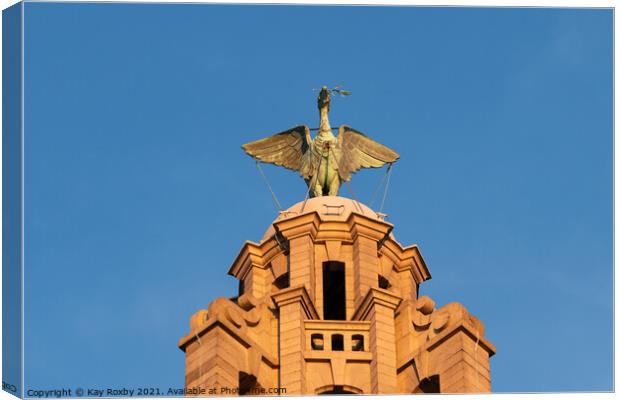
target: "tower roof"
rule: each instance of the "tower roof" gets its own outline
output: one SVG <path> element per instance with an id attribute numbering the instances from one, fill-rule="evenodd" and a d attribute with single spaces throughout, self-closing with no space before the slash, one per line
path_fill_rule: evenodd
<path id="1" fill-rule="evenodd" d="M 265 233 L 262 240 L 270 238 L 275 232 L 273 223 L 286 219 L 309 213 L 316 212 L 322 221 L 346 221 L 352 213 L 361 214 L 368 218 L 383 221 L 382 215 L 374 211 L 367 206 L 357 201 L 348 198 L 337 196 L 322 196 L 307 199 L 307 201 L 301 201 L 295 204 L 286 210 L 282 211 L 269 227 Z"/>
<path id="2" fill-rule="evenodd" d="M 376 248 L 386 258 L 381 267 L 388 275 L 393 268 L 399 271 L 410 270 L 418 284 L 432 277 L 416 245 L 404 246 L 397 241 L 392 233 L 393 225 L 384 220 L 385 215 L 376 212 L 355 200 L 338 196 L 321 196 L 298 202 L 286 210 L 280 212 L 278 216 L 269 226 L 259 243 L 246 241 L 227 273 L 242 280 L 251 268 L 263 269 L 275 267 L 279 272 L 275 275 L 284 272 L 286 265 L 275 259 L 286 250 L 286 242 L 301 235 L 309 234 L 313 243 L 324 243 L 328 241 L 351 244 L 359 234 L 375 242 Z M 276 230 L 281 234 L 276 236 Z"/>

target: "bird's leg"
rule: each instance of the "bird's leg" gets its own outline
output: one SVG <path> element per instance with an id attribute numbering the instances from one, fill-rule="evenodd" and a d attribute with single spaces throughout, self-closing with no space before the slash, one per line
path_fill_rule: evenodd
<path id="1" fill-rule="evenodd" d="M 313 197 L 316 197 L 323 196 L 323 187 L 319 179 L 316 179 L 314 183 L 314 187 L 312 191 L 313 193 Z"/>
<path id="2" fill-rule="evenodd" d="M 340 178 L 338 174 L 339 173 L 336 173 L 329 184 L 329 191 L 328 195 L 331 196 L 337 196 L 339 191 L 340 183 Z"/>

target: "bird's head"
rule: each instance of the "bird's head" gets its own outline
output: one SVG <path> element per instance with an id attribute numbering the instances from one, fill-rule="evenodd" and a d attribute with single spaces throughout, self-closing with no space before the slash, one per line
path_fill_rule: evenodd
<path id="1" fill-rule="evenodd" d="M 322 108 L 327 107 L 328 112 L 329 111 L 330 99 L 331 91 L 325 86 L 323 86 L 319 93 L 317 101 L 318 103 L 318 108 L 320 109 L 324 109 Z"/>

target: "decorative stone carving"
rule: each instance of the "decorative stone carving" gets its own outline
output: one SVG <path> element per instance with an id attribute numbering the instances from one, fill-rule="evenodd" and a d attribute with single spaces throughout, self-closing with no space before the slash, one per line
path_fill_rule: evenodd
<path id="1" fill-rule="evenodd" d="M 190 331 L 178 344 L 186 353 L 186 388 L 238 387 L 238 394 L 260 394 L 251 390 L 283 387 L 288 395 L 328 393 L 350 393 L 377 394 L 447 392 L 490 392 L 489 357 L 495 353 L 495 348 L 484 336 L 484 325 L 457 302 L 437 308 L 435 302 L 427 296 L 418 297 L 418 286 L 431 277 L 417 245 L 403 247 L 392 235 L 393 226 L 367 207 L 353 200 L 329 196 L 312 198 L 294 206 L 279 216 L 260 243 L 246 242 L 228 272 L 242 283 L 238 297 L 214 299 L 206 310 L 199 310 L 190 319 Z M 343 299 L 341 313 L 332 313 L 336 298 Z M 326 313 L 335 317 L 343 314 L 345 320 L 325 320 Z M 335 287 L 341 288 L 338 297 L 328 291 Z M 332 276 L 340 277 L 337 285 L 329 282 Z"/>
<path id="2" fill-rule="evenodd" d="M 431 340 L 447 328 L 460 322 L 464 322 L 473 327 L 479 336 L 484 336 L 484 326 L 477 318 L 470 314 L 462 304 L 455 302 L 450 303 L 444 306 L 439 309 L 435 309 L 435 302 L 427 296 L 421 296 L 415 304 L 415 312 L 413 315 L 412 321 L 417 337 L 423 337 L 425 341 Z"/>

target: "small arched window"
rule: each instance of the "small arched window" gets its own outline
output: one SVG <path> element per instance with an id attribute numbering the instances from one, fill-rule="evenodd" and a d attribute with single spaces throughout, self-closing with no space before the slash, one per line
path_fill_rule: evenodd
<path id="1" fill-rule="evenodd" d="M 323 350 L 324 348 L 324 339 L 322 334 L 318 333 L 315 333 L 311 335 L 311 346 L 313 350 Z"/>
<path id="2" fill-rule="evenodd" d="M 333 334 L 331 338 L 332 351 L 343 351 L 344 349 L 344 339 L 342 334 Z"/>
<path id="3" fill-rule="evenodd" d="M 324 320 L 346 320 L 345 288 L 345 264 L 341 262 L 328 261 L 323 263 L 323 308 Z"/>
<path id="4" fill-rule="evenodd" d="M 352 351 L 364 351 L 364 336 L 360 334 L 356 334 L 352 335 Z"/>

